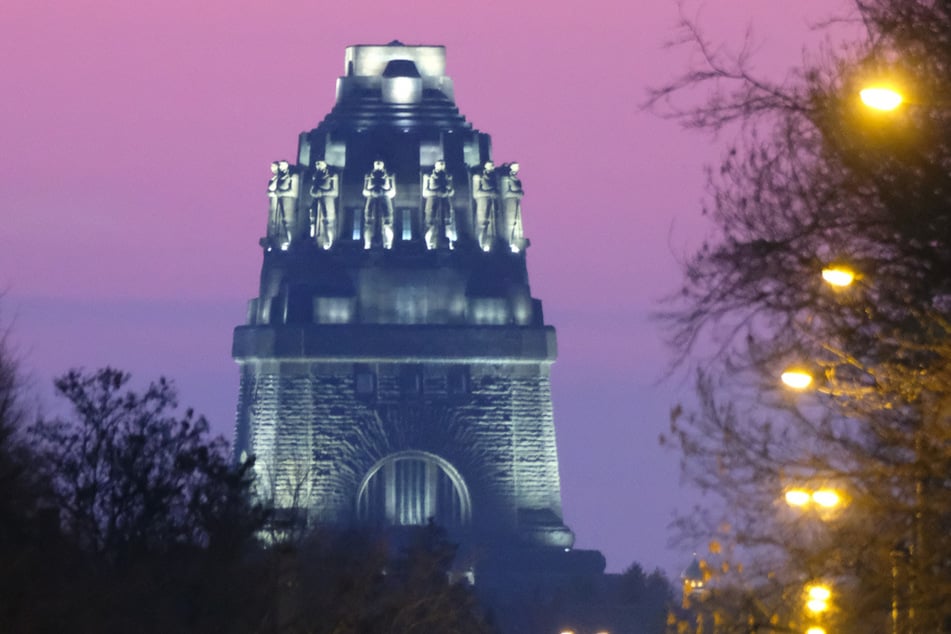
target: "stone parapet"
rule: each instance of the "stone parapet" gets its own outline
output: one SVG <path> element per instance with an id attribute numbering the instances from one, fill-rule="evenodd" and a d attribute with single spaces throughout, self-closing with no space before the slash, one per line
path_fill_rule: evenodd
<path id="1" fill-rule="evenodd" d="M 510 327 L 403 325 L 330 325 L 240 326 L 235 328 L 232 355 L 239 363 L 254 360 L 290 359 L 313 361 L 369 362 L 380 361 L 425 362 L 535 363 L 555 361 L 557 351 L 554 327 Z"/>

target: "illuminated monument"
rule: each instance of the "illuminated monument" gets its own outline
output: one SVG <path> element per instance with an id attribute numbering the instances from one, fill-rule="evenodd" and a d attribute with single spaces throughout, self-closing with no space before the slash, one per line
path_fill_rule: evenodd
<path id="1" fill-rule="evenodd" d="M 544 325 L 541 303 L 530 295 L 521 220 L 522 191 L 517 164 L 493 165 L 489 136 L 474 129 L 456 109 L 442 46 L 405 46 L 396 41 L 388 46 L 349 46 L 334 108 L 314 130 L 300 134 L 297 161 L 275 161 L 267 189 L 269 208 L 259 295 L 249 303 L 248 323 L 235 329 L 233 355 L 242 371 L 234 452 L 255 457 L 261 492 L 281 514 L 315 525 L 420 525 L 432 518 L 464 539 L 563 548 L 571 546 L 574 535 L 563 525 L 549 374 L 556 355 L 554 328 Z"/>

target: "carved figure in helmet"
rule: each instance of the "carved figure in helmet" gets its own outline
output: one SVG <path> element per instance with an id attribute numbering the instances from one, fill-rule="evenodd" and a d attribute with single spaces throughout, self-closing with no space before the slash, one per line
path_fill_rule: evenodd
<path id="1" fill-rule="evenodd" d="M 453 180 L 451 175 L 447 172 L 444 160 L 437 160 L 430 174 L 424 175 L 423 192 L 423 197 L 425 201 L 424 216 L 426 229 L 425 234 L 425 239 L 428 250 L 445 246 L 452 247 L 457 238 L 452 200 L 454 193 Z"/>
<path id="2" fill-rule="evenodd" d="M 318 160 L 315 164 L 314 173 L 310 191 L 313 201 L 310 220 L 311 228 L 311 235 L 323 249 L 331 249 L 337 234 L 336 215 L 336 200 L 339 195 L 339 177 L 332 170 L 324 160 Z"/>
<path id="3" fill-rule="evenodd" d="M 473 196 L 475 200 L 475 220 L 474 227 L 480 248 L 484 251 L 490 251 L 493 245 L 499 205 L 499 186 L 494 164 L 490 161 L 486 161 L 481 171 L 473 176 Z"/>
<path id="4" fill-rule="evenodd" d="M 382 239 L 383 248 L 389 250 L 392 246 L 394 233 L 393 228 L 393 219 L 394 213 L 392 201 L 396 194 L 395 177 L 388 172 L 383 161 L 378 160 L 373 162 L 373 170 L 365 175 L 363 193 L 366 199 L 363 232 L 365 249 L 370 249 L 376 237 L 378 229 Z"/>
<path id="5" fill-rule="evenodd" d="M 525 246 L 521 212 L 521 200 L 524 195 L 522 183 L 518 175 L 520 167 L 517 162 L 513 162 L 504 166 L 498 171 L 502 172 L 500 183 L 502 206 L 501 220 L 499 230 L 500 238 L 508 245 L 512 252 L 520 252 Z"/>
<path id="6" fill-rule="evenodd" d="M 297 203 L 299 195 L 299 175 L 292 172 L 289 164 L 285 159 L 271 163 L 272 176 L 268 182 L 269 216 L 268 238 L 272 241 L 277 241 L 282 249 L 287 249 L 290 244 L 298 235 Z"/>

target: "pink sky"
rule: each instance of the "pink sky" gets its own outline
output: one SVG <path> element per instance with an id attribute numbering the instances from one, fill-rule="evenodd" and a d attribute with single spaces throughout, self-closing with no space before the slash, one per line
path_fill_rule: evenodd
<path id="1" fill-rule="evenodd" d="M 619 0 L 556 2 L 309 2 L 6 0 L 0 21 L 0 288 L 7 290 L 0 307 L 41 401 L 49 396 L 49 378 L 73 366 L 113 364 L 144 380 L 165 374 L 178 382 L 184 403 L 207 415 L 216 429 L 230 437 L 237 393 L 237 368 L 230 358 L 231 329 L 244 320 L 246 301 L 256 294 L 270 161 L 295 157 L 297 134 L 314 127 L 331 108 L 346 45 L 390 42 L 445 44 L 461 113 L 492 138 L 496 161 L 520 161 L 525 185 L 524 217 L 533 294 L 544 301 L 546 320 L 558 329 L 560 357 L 554 371 L 555 411 L 559 439 L 565 520 L 577 533 L 577 547 L 602 549 L 615 572 L 634 561 L 676 573 L 689 561 L 691 547 L 667 548 L 667 526 L 675 508 L 687 511 L 695 494 L 679 488 L 678 456 L 657 446 L 671 404 L 691 397 L 682 381 L 658 382 L 668 357 L 647 314 L 680 280 L 675 257 L 710 230 L 700 215 L 704 163 L 717 160 L 713 141 L 638 110 L 647 89 L 685 68 L 688 52 L 663 48 L 678 18 L 675 2 Z M 686 3 L 715 41 L 736 42 L 750 21 L 761 44 L 757 66 L 774 75 L 798 60 L 802 46 L 817 39 L 807 26 L 833 9 L 823 0 Z"/>

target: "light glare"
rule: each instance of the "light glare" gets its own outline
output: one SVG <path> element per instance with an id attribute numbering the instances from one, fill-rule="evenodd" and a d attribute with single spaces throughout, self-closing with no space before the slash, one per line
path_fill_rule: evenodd
<path id="1" fill-rule="evenodd" d="M 810 586 L 807 590 L 810 600 L 826 602 L 831 598 L 831 590 L 827 586 L 821 585 L 816 585 L 814 586 Z"/>
<path id="2" fill-rule="evenodd" d="M 860 97 L 864 105 L 877 110 L 890 111 L 895 109 L 903 102 L 903 96 L 893 89 L 881 86 L 874 86 L 860 90 Z"/>
<path id="3" fill-rule="evenodd" d="M 799 390 L 807 388 L 812 382 L 812 377 L 809 373 L 802 370 L 791 369 L 782 373 L 781 378 L 782 382 L 789 387 Z"/>
<path id="4" fill-rule="evenodd" d="M 831 285 L 839 287 L 845 287 L 850 285 L 855 279 L 855 275 L 853 271 L 843 267 L 829 267 L 822 270 L 822 278 Z"/>
<path id="5" fill-rule="evenodd" d="M 820 613 L 828 610 L 828 602 L 814 599 L 810 599 L 806 605 L 811 612 Z"/>
<path id="6" fill-rule="evenodd" d="M 791 489 L 785 493 L 785 500 L 790 506 L 799 507 L 806 505 L 810 499 L 809 493 L 800 489 Z"/>
<path id="7" fill-rule="evenodd" d="M 809 628 L 806 632 L 806 634 L 826 634 L 826 630 L 823 628 L 819 626 L 814 626 Z"/>
<path id="8" fill-rule="evenodd" d="M 836 506 L 840 503 L 841 499 L 840 495 L 836 491 L 829 489 L 823 489 L 813 492 L 812 497 L 813 501 L 820 506 L 826 508 L 831 508 Z"/>

